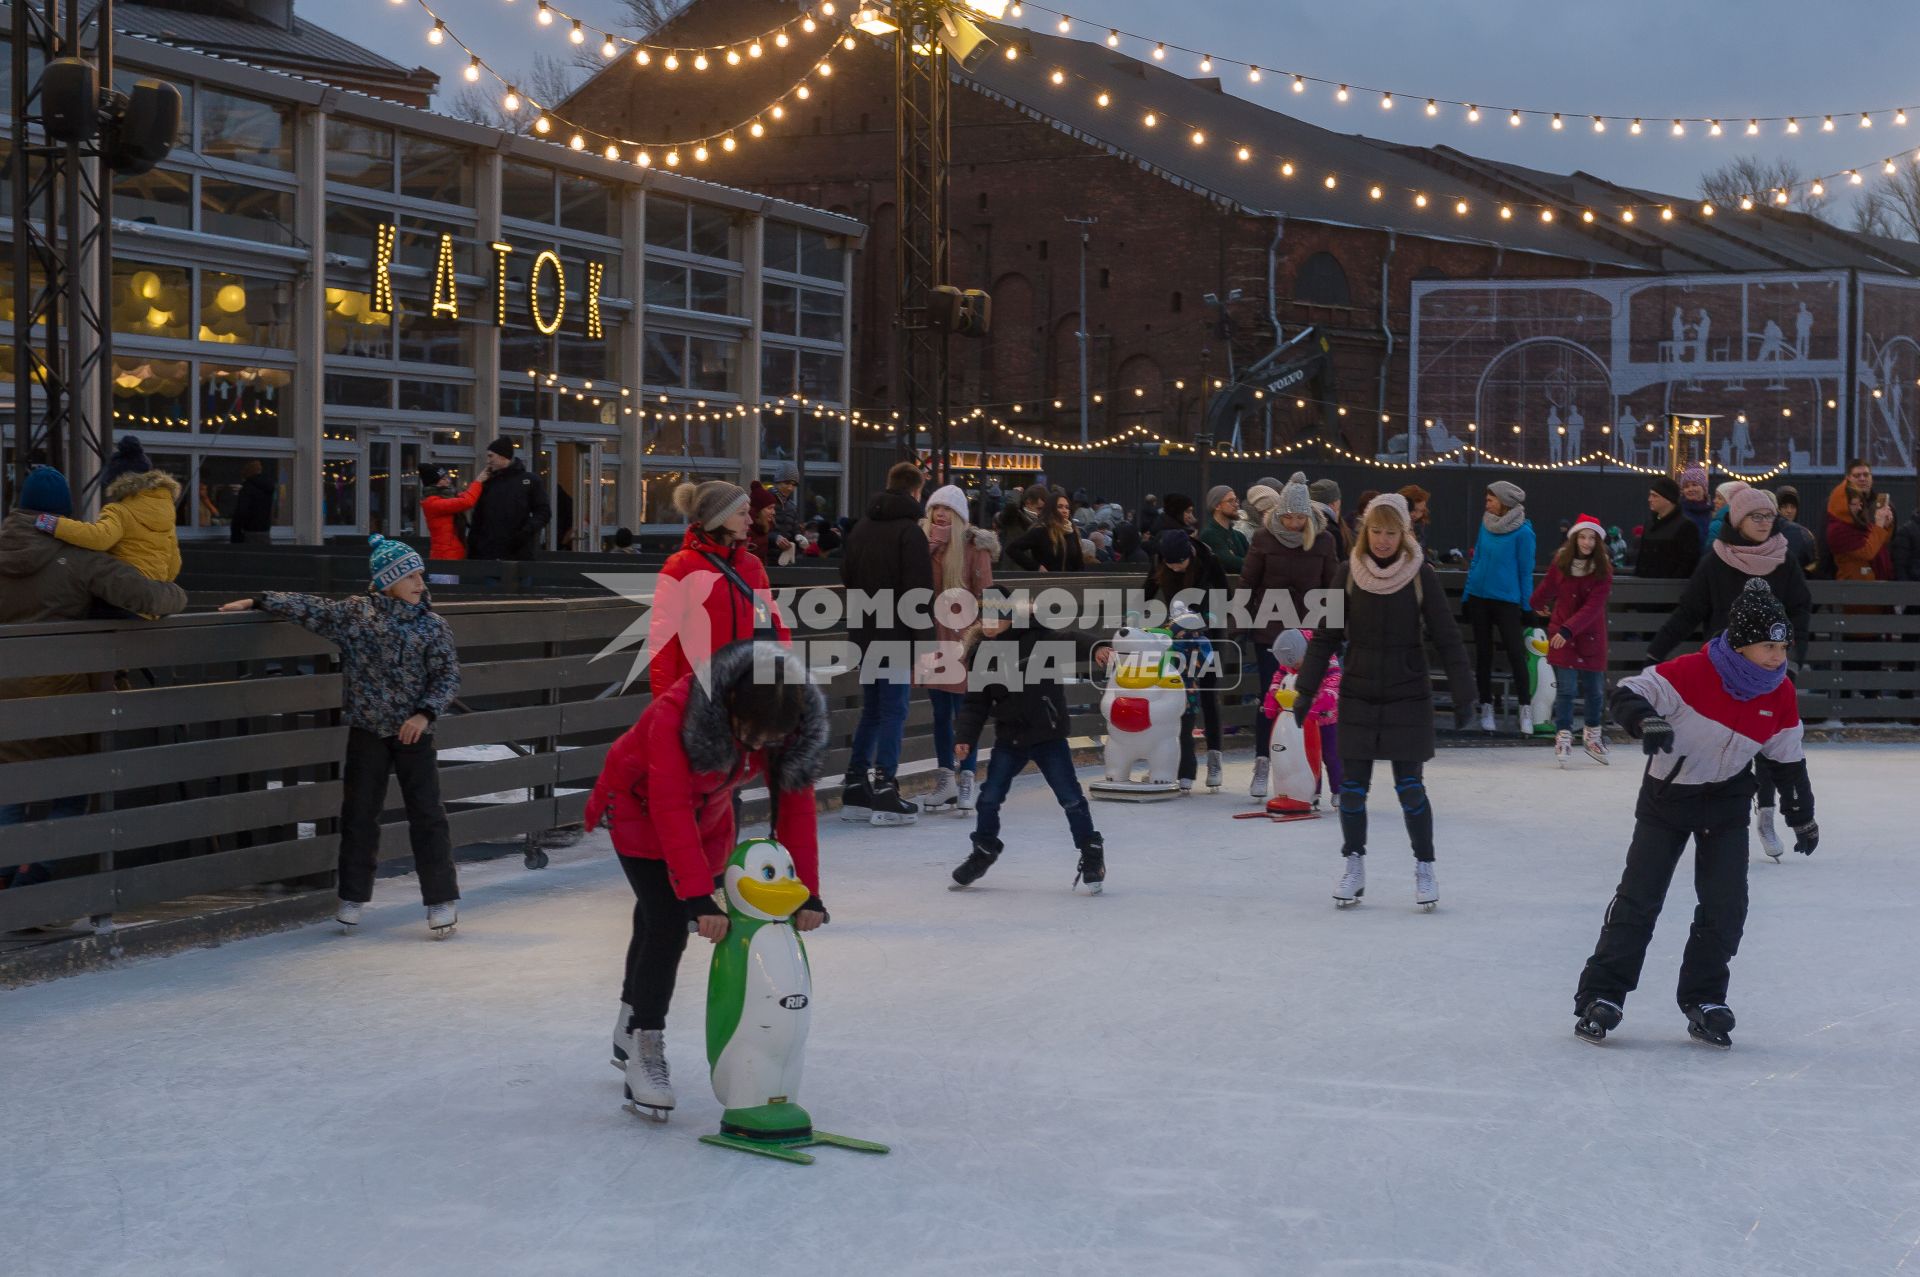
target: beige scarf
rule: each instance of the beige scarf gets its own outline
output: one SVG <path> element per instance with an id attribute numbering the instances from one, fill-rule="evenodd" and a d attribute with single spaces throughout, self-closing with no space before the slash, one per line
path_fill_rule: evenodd
<path id="1" fill-rule="evenodd" d="M 1401 556 L 1389 567 L 1382 569 L 1375 564 L 1372 555 L 1361 548 L 1350 557 L 1350 573 L 1352 581 L 1360 588 L 1370 593 L 1385 595 L 1396 593 L 1408 586 L 1418 574 L 1423 561 L 1420 555 Z"/>

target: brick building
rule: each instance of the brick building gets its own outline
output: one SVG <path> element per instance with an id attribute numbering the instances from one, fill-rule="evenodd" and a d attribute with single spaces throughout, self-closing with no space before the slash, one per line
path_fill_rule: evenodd
<path id="1" fill-rule="evenodd" d="M 1677 198 L 1619 187 L 1585 174 L 1555 175 L 1494 163 L 1447 148 L 1407 147 L 1321 129 L 1224 92 L 1218 78 L 1187 78 L 1095 43 L 983 21 L 1000 48 L 971 73 L 956 73 L 952 121 L 952 283 L 993 293 L 992 339 L 954 342 L 954 403 L 1021 404 L 1034 432 L 1056 440 L 1077 436 L 1080 228 L 1067 219 L 1092 218 L 1085 263 L 1094 435 L 1137 421 L 1176 437 L 1191 437 L 1203 415 L 1209 385 L 1312 324 L 1332 339 L 1334 371 L 1325 404 L 1265 403 L 1245 447 L 1322 433 L 1365 455 L 1385 450 L 1412 398 L 1408 354 L 1415 284 L 1427 281 L 1564 279 L 1790 269 L 1917 273 L 1920 246 L 1850 235 L 1805 216 L 1768 209 L 1710 220 Z M 899 401 L 894 331 L 893 51 L 865 36 L 833 54 L 833 72 L 766 131 L 681 169 L 857 217 L 873 231 L 855 271 L 853 402 L 871 410 Z M 804 76 L 844 30 L 801 31 L 802 10 L 780 0 L 699 0 L 649 43 L 715 51 L 789 19 L 790 43 L 738 68 L 671 72 L 618 58 L 558 110 L 597 149 L 610 138 L 638 142 L 701 138 L 744 122 L 776 92 Z M 1234 291 L 1231 352 L 1219 311 L 1202 300 Z M 1647 215 L 1671 203 L 1673 219 Z"/>

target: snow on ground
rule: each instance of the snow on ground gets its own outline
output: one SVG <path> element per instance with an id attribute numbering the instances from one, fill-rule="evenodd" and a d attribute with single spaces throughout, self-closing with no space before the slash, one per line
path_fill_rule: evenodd
<path id="1" fill-rule="evenodd" d="M 832 923 L 812 944 L 817 1005 L 803 1101 L 823 1128 L 891 1143 L 884 1159 L 827 1148 L 803 1168 L 697 1144 L 718 1118 L 701 1057 L 706 951 L 688 955 L 668 1036 L 682 1107 L 665 1128 L 628 1117 L 607 1052 L 631 897 L 599 834 L 537 874 L 510 859 L 464 869 L 463 923 L 451 942 L 429 942 L 411 879 L 386 880 L 359 936 L 321 925 L 0 995 L 0 1067 L 8 1099 L 0 1162 L 7 1271 L 121 1273 L 1173 1273 L 1809 1274 L 1920 1271 L 1920 1052 L 1913 975 L 1920 965 L 1911 822 L 1915 747 L 1833 746 L 1812 757 L 1826 844 L 1814 857 L 1752 864 L 1752 914 L 1730 997 L 1741 1022 L 1731 1054 L 1691 1045 L 1670 996 L 1691 903 L 1685 864 L 1624 1026 L 1601 1050 L 1572 1038 L 1571 992 L 1623 859 L 1638 758 L 1557 774 L 1543 750 L 1451 750 L 1430 769 L 1440 834 L 1441 909 L 1418 914 L 1397 814 L 1377 811 L 1368 904 L 1335 911 L 1336 824 L 1240 822 L 1247 764 L 1229 771 L 1237 791 L 1149 807 L 1095 804 L 1111 848 L 1109 893 L 1075 897 L 1065 825 L 1036 776 L 1022 778 L 1007 809 L 1009 852 L 976 892 L 944 890 L 967 826 L 946 816 L 901 833 L 823 821 Z"/>

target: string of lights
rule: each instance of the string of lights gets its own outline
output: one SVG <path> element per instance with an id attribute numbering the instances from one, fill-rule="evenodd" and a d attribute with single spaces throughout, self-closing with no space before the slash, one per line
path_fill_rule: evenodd
<path id="1" fill-rule="evenodd" d="M 1443 108 L 1462 111 L 1469 124 L 1504 116 L 1511 127 L 1522 127 L 1528 120 L 1545 121 L 1554 132 L 1578 126 L 1602 133 L 1621 125 L 1631 137 L 1662 130 L 1675 137 L 1691 137 L 1690 128 L 1713 138 L 1737 131 L 1747 136 L 1760 136 L 1763 125 L 1780 125 L 1789 136 L 1806 131 L 1837 132 L 1841 120 L 1856 121 L 1851 127 L 1870 130 L 1880 118 L 1898 127 L 1909 123 L 1906 107 L 1887 106 L 1864 109 L 1804 112 L 1797 115 L 1759 114 L 1731 111 L 1710 115 L 1649 112 L 1633 115 L 1537 107 L 1494 106 L 1485 99 L 1474 101 L 1371 86 L 1329 77 L 1280 69 L 1269 63 L 1256 63 L 1232 57 L 1217 57 L 1202 49 L 1115 27 L 1108 27 L 1104 43 L 1117 50 L 1127 41 L 1146 47 L 1151 60 L 1164 64 L 1173 53 L 1193 58 L 1199 74 L 1212 75 L 1218 65 L 1242 70 L 1249 84 L 1261 84 L 1270 77 L 1303 95 L 1312 87 L 1332 89 L 1335 101 L 1344 104 L 1360 99 L 1377 101 L 1382 111 L 1393 111 L 1406 102 L 1429 117 L 1438 116 Z M 1020 3 L 1009 6 L 1008 17 L 1020 18 L 1028 8 L 1050 15 L 1057 33 L 1071 34 L 1077 21 L 1064 12 L 1039 4 Z"/>
<path id="2" fill-rule="evenodd" d="M 192 418 L 138 413 L 115 408 L 113 414 L 114 420 L 132 425 L 172 430 L 191 430 L 193 426 Z M 276 409 L 262 405 L 229 413 L 205 415 L 199 420 L 202 428 L 223 426 L 278 416 Z"/>
<path id="3" fill-rule="evenodd" d="M 669 73 L 684 64 L 702 72 L 712 66 L 741 67 L 763 57 L 768 46 L 784 50 L 793 42 L 788 29 L 796 26 L 805 34 L 813 34 L 837 12 L 835 4 L 827 0 L 814 9 L 741 39 L 713 44 L 662 44 L 601 30 L 600 53 L 609 61 L 632 49 L 636 65 L 644 67 L 658 65 Z M 564 31 L 571 45 L 584 46 L 591 37 L 592 27 L 586 20 L 545 0 L 539 0 L 533 19 L 539 26 Z M 442 25 L 429 30 L 429 43 L 442 43 L 448 34 Z M 406 0 L 392 0 L 401 5 Z"/>
<path id="4" fill-rule="evenodd" d="M 468 83 L 476 83 L 485 75 L 502 87 L 501 107 L 510 116 L 530 108 L 534 113 L 533 133 L 542 138 L 558 141 L 557 133 L 566 137 L 565 145 L 575 151 L 585 151 L 590 143 L 611 162 L 629 158 L 642 168 L 653 166 L 656 151 L 666 166 L 676 168 L 683 164 L 682 151 L 687 150 L 696 162 L 707 162 L 714 148 L 730 153 L 738 148 L 740 135 L 755 139 L 765 135 L 768 119 L 776 122 L 785 118 L 788 101 L 811 98 L 813 81 L 831 78 L 833 68 L 830 56 L 823 55 L 812 67 L 759 109 L 735 123 L 700 136 L 676 140 L 648 141 L 612 135 L 584 126 L 553 110 L 553 106 L 525 93 L 458 34 L 426 0 L 412 0 L 432 21 L 428 41 L 436 43 L 451 42 L 469 57 L 463 76 Z M 847 48 L 856 45 L 853 36 L 846 36 Z"/>

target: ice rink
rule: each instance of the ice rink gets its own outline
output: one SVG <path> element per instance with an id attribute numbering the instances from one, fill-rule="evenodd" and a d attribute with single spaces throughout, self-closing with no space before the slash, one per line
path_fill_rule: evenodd
<path id="1" fill-rule="evenodd" d="M 969 825 L 951 816 L 893 832 L 822 820 L 829 925 L 811 944 L 816 1005 L 802 1101 L 823 1128 L 892 1144 L 886 1158 L 822 1148 L 808 1168 L 699 1145 L 718 1119 L 701 1052 L 707 946 L 693 941 L 667 1034 L 681 1108 L 664 1128 L 628 1116 L 607 1054 L 632 897 L 600 833 L 533 873 L 513 859 L 467 868 L 458 936 L 430 943 L 412 879 L 385 880 L 358 936 L 326 924 L 1 994 L 0 1270 L 16 1274 L 810 1273 L 1337 1274 L 1920 1274 L 1920 913 L 1914 840 L 1918 747 L 1817 746 L 1810 755 L 1825 843 L 1814 857 L 1752 863 L 1752 911 L 1730 998 L 1740 1020 L 1730 1054 L 1691 1044 L 1671 994 L 1692 901 L 1686 861 L 1623 1027 L 1599 1050 L 1574 1040 L 1571 993 L 1623 861 L 1639 757 L 1557 773 L 1545 750 L 1446 750 L 1429 771 L 1439 835 L 1439 911 L 1413 909 L 1411 863 L 1389 785 L 1377 784 L 1367 903 L 1336 912 L 1337 822 L 1238 822 L 1249 764 L 1232 766 L 1226 792 L 1153 806 L 1095 803 L 1111 866 L 1104 897 L 1075 896 L 1066 826 L 1037 776 L 1022 778 L 1007 809 L 1009 851 L 977 891 L 946 891 Z"/>

